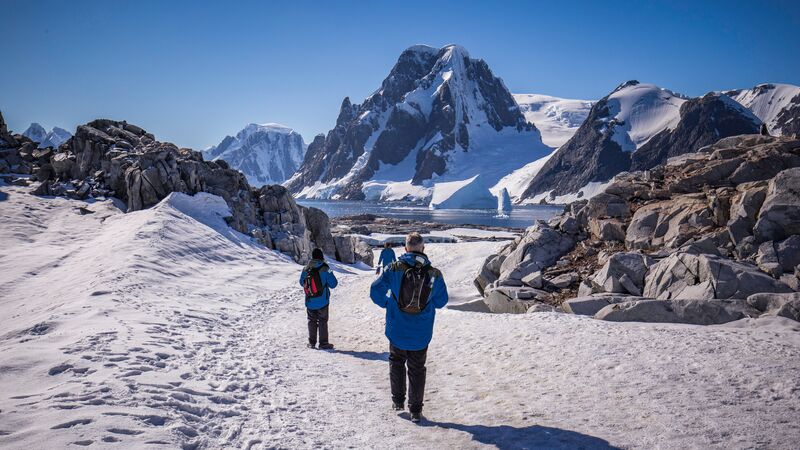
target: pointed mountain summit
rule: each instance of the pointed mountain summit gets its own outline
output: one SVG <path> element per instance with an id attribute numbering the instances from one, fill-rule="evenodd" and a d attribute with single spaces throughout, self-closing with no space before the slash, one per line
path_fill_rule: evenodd
<path id="1" fill-rule="evenodd" d="M 260 125 L 251 123 L 234 136 L 226 136 L 218 145 L 210 147 L 203 152 L 205 160 L 223 160 L 228 163 L 231 168 L 239 170 L 247 177 L 249 183 L 255 186 L 261 186 L 267 184 L 281 184 L 297 170 L 303 160 L 306 147 L 301 135 L 290 128 L 280 124 L 270 123 Z"/>
<path id="2" fill-rule="evenodd" d="M 56 148 L 69 139 L 73 135 L 63 128 L 55 127 L 49 132 L 40 124 L 33 122 L 23 133 L 23 135 L 38 143 L 38 147 L 41 148 L 51 147 Z"/>
<path id="3" fill-rule="evenodd" d="M 775 135 L 781 135 L 788 136 L 800 133 L 800 87 L 788 84 L 769 84 L 758 85 L 750 89 L 728 91 L 723 92 L 751 111 L 762 121 L 767 125 L 769 132 Z"/>
<path id="4" fill-rule="evenodd" d="M 470 204 L 497 204 L 490 191 L 501 177 L 552 151 L 542 143 L 539 131 L 527 121 L 501 79 L 494 76 L 484 60 L 471 58 L 463 47 L 451 44 L 440 49 L 419 45 L 404 51 L 379 89 L 360 104 L 354 104 L 346 97 L 342 103 L 335 127 L 325 135 L 317 136 L 310 145 L 300 169 L 285 185 L 301 198 L 314 198 L 429 201 L 436 196 L 437 204 L 454 205 L 449 197 L 460 198 Z"/>

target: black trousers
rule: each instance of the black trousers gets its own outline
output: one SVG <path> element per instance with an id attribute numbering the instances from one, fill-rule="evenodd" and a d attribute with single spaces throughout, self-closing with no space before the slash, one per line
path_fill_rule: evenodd
<path id="1" fill-rule="evenodd" d="M 408 372 L 408 389 L 409 411 L 413 413 L 418 413 L 422 411 L 426 376 L 426 369 L 425 365 L 427 356 L 427 347 L 421 350 L 415 351 L 409 351 L 400 349 L 390 344 L 390 375 L 391 391 L 393 402 L 397 404 L 404 404 L 406 395 L 406 372 Z"/>
<path id="2" fill-rule="evenodd" d="M 309 343 L 313 345 L 317 344 L 317 333 L 319 333 L 319 344 L 328 344 L 328 316 L 329 305 L 328 305 L 318 310 L 307 309 L 309 339 Z"/>

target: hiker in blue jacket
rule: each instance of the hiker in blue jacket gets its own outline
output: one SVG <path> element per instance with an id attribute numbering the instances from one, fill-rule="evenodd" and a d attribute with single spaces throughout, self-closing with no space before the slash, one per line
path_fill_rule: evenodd
<path id="1" fill-rule="evenodd" d="M 385 271 L 389 265 L 397 260 L 394 250 L 393 250 L 390 242 L 386 242 L 383 249 L 380 254 L 378 262 L 376 273 L 380 274 L 381 270 Z"/>
<path id="2" fill-rule="evenodd" d="M 372 283 L 370 294 L 372 301 L 379 306 L 386 309 L 386 323 L 385 334 L 390 342 L 390 381 L 392 398 L 395 411 L 403 411 L 406 394 L 406 367 L 408 370 L 408 404 L 412 422 L 420 422 L 423 404 L 426 370 L 425 366 L 428 346 L 432 337 L 436 309 L 444 307 L 448 301 L 448 294 L 441 272 L 431 266 L 427 257 L 424 253 L 424 241 L 419 233 L 411 233 L 406 237 L 405 246 L 406 252 L 395 262 L 389 265 L 382 275 Z"/>
<path id="3" fill-rule="evenodd" d="M 301 272 L 300 279 L 300 285 L 304 287 L 306 298 L 305 304 L 307 311 L 309 339 L 307 346 L 313 349 L 317 342 L 317 332 L 319 332 L 319 349 L 330 349 L 334 347 L 328 340 L 328 316 L 330 297 L 330 290 L 338 285 L 338 281 L 325 262 L 323 253 L 321 249 L 317 248 L 312 251 L 312 259 Z"/>

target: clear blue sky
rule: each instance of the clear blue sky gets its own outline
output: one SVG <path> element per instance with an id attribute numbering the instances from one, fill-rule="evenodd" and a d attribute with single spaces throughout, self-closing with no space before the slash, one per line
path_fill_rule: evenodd
<path id="1" fill-rule="evenodd" d="M 69 129 L 98 117 L 125 119 L 154 133 L 158 139 L 198 149 L 214 144 L 251 122 L 279 122 L 299 130 L 307 141 L 331 128 L 345 95 L 358 103 L 378 87 L 403 49 L 419 42 L 439 47 L 453 42 L 465 46 L 473 57 L 483 58 L 513 93 L 542 93 L 569 98 L 597 99 L 627 79 L 638 79 L 690 95 L 769 82 L 800 84 L 800 1 L 707 1 L 703 2 L 603 1 L 448 2 L 444 1 L 218 2 L 146 1 L 70 1 L 0 0 L 2 56 L 0 72 L 0 108 L 13 131 L 21 132 L 33 121 Z"/>

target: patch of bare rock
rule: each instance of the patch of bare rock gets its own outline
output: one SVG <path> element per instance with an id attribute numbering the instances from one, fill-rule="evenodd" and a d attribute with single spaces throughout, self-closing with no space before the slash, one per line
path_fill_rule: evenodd
<path id="1" fill-rule="evenodd" d="M 672 158 L 665 164 L 646 171 L 619 174 L 601 195 L 567 205 L 563 213 L 547 222 L 540 221 L 496 254 L 487 257 L 473 282 L 492 313 L 521 313 L 556 309 L 569 313 L 587 315 L 603 320 L 715 324 L 772 314 L 800 321 L 800 139 L 745 134 L 726 138 L 697 151 Z"/>

